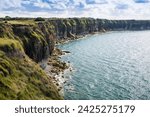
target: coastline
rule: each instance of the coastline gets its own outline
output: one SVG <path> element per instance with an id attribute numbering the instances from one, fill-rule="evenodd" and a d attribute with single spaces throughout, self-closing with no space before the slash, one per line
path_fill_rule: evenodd
<path id="1" fill-rule="evenodd" d="M 65 74 L 69 72 L 72 72 L 73 70 L 69 61 L 64 61 L 60 60 L 61 56 L 64 55 L 72 53 L 67 50 L 61 50 L 56 47 L 58 45 L 68 43 L 71 41 L 83 39 L 85 37 L 96 34 L 101 34 L 107 32 L 103 30 L 104 31 L 98 32 L 97 32 L 81 35 L 77 36 L 74 38 L 59 39 L 59 40 L 57 39 L 55 47 L 53 52 L 51 56 L 49 56 L 49 58 L 45 60 L 42 60 L 39 64 L 41 67 L 45 72 L 48 76 L 50 78 L 51 78 L 54 84 L 55 86 L 56 84 L 57 90 L 58 90 L 60 95 L 63 96 L 64 96 L 64 85 L 67 81 L 67 78 L 65 78 Z"/>
<path id="2" fill-rule="evenodd" d="M 74 36 L 60 39 L 57 39 L 56 42 L 55 46 L 62 44 L 68 43 L 68 42 L 82 39 L 85 37 L 92 35 L 106 33 L 107 32 L 109 32 L 103 29 L 104 30 L 100 31 L 84 34 L 78 35 L 74 35 Z"/>
<path id="3" fill-rule="evenodd" d="M 55 47 L 53 54 L 46 60 L 44 60 L 38 64 L 41 66 L 41 67 L 45 72 L 48 76 L 48 77 L 52 79 L 53 83 L 56 85 L 57 89 L 62 97 L 63 95 L 64 97 L 64 92 L 63 87 L 64 89 L 64 84 L 65 84 L 67 80 L 64 76 L 64 74 L 68 72 L 68 71 L 71 72 L 72 70 L 72 66 L 71 68 L 70 63 L 65 61 L 65 62 L 60 60 L 61 56 L 70 53 L 69 51 L 63 51 Z"/>
<path id="4" fill-rule="evenodd" d="M 141 31 L 150 29 L 150 20 L 109 20 L 105 19 L 83 18 L 45 18 L 41 21 L 37 21 L 37 18 L 21 18 L 23 17 L 17 18 L 8 18 L 10 19 L 1 18 L 0 27 L 1 49 L 0 47 L 1 55 L 1 76 L 2 84 L 1 88 L 5 91 L 0 93 L 2 99 L 42 99 L 61 99 L 58 90 L 62 90 L 63 86 L 60 86 L 64 81 L 62 77 L 69 74 L 64 74 L 65 70 L 70 69 L 69 63 L 60 61 L 64 59 L 60 59 L 61 54 L 59 55 L 55 55 L 54 48 L 58 47 L 59 48 L 58 44 L 69 43 L 69 44 L 78 40 L 82 40 L 86 39 L 86 37 L 90 38 L 93 34 L 100 35 L 108 33 L 114 31 Z M 41 66 L 37 65 L 37 63 L 41 63 Z M 8 97 L 6 93 L 12 95 Z M 9 85 L 8 89 L 4 88 Z M 69 48 L 63 48 L 67 50 Z M 66 63 L 69 67 L 66 67 Z M 62 81 L 58 81 L 59 78 Z M 17 86 L 19 82 L 20 86 Z M 53 82 L 56 82 L 55 85 Z M 58 88 L 55 86 L 58 85 Z"/>
<path id="5" fill-rule="evenodd" d="M 64 86 L 67 82 L 68 80 L 69 79 L 65 78 L 65 74 L 69 73 L 67 72 L 71 72 L 73 71 L 73 67 L 71 66 L 70 61 L 63 61 L 61 60 L 61 56 L 68 54 L 72 53 L 71 52 L 67 50 L 62 50 L 58 48 L 57 49 L 57 45 L 68 43 L 72 41 L 75 41 L 83 39 L 86 37 L 97 34 L 102 34 L 110 31 L 108 30 L 103 30 L 103 31 L 91 33 L 82 35 L 76 36 L 76 38 L 71 38 L 59 39 L 59 40 L 57 39 L 54 50 L 51 56 L 46 60 L 44 60 L 39 63 L 41 67 L 49 77 L 50 79 L 51 77 L 53 84 L 54 82 L 54 86 L 55 84 L 60 95 L 64 97 Z"/>

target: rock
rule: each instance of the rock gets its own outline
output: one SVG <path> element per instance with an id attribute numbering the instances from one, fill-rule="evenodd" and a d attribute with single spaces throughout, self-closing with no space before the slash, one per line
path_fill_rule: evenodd
<path id="1" fill-rule="evenodd" d="M 56 86 L 59 86 L 58 82 L 57 84 L 56 82 Z"/>
<path id="2" fill-rule="evenodd" d="M 58 91 L 61 91 L 62 88 L 58 88 Z"/>
<path id="3" fill-rule="evenodd" d="M 66 81 L 64 81 L 64 84 L 68 82 Z"/>
<path id="4" fill-rule="evenodd" d="M 62 51 L 65 53 L 72 53 L 69 51 Z"/>
<path id="5" fill-rule="evenodd" d="M 40 64 L 40 66 L 43 70 L 44 69 L 46 68 L 46 64 Z"/>

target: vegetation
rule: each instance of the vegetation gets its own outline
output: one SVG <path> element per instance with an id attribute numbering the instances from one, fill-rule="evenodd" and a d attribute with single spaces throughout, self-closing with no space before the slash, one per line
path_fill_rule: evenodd
<path id="1" fill-rule="evenodd" d="M 35 24 L 34 20 L 8 20 L 10 21 L 7 21 L 7 23 L 14 24 L 18 25 L 16 24 L 21 25 L 35 25 Z"/>
<path id="2" fill-rule="evenodd" d="M 48 78 L 44 71 L 39 67 L 39 65 L 34 62 L 28 57 L 25 54 L 21 45 L 18 41 L 9 39 L 2 39 L 1 37 L 0 42 L 0 92 L 0 99 L 62 99 L 60 95 L 58 93 L 57 89 L 55 85 L 53 85 L 51 78 Z M 18 54 L 23 54 L 20 56 L 16 56 L 16 50 L 21 52 L 17 53 Z M 9 53 L 9 52 L 11 51 L 12 52 L 11 57 Z"/>
<path id="3" fill-rule="evenodd" d="M 45 21 L 45 19 L 41 17 L 38 17 L 34 20 L 37 21 Z"/>
<path id="4" fill-rule="evenodd" d="M 10 20 L 12 18 L 9 16 L 5 16 L 5 20 Z"/>
<path id="5" fill-rule="evenodd" d="M 20 41 L 10 39 L 6 39 L 0 38 L 0 50 L 3 50 L 5 52 L 10 52 L 19 51 L 23 52 L 24 51 L 23 48 L 19 42 Z"/>

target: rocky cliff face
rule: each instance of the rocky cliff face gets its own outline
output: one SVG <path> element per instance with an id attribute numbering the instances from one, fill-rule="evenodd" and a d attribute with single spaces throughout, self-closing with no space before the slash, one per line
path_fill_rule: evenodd
<path id="1" fill-rule="evenodd" d="M 113 30 L 111 31 L 120 30 L 149 30 L 150 28 L 150 21 L 148 20 L 111 20 L 101 19 L 83 18 L 70 18 L 68 19 L 50 19 L 49 22 L 54 25 L 54 27 L 55 31 L 54 31 L 57 38 L 58 39 L 74 38 L 79 35 L 83 35 L 96 32 L 104 31 L 108 31 Z"/>
<path id="2" fill-rule="evenodd" d="M 47 21 L 37 22 L 33 21 L 33 23 L 32 24 L 24 23 L 0 23 L 0 37 L 3 38 L 16 39 L 20 41 L 23 45 L 26 54 L 35 61 L 38 62 L 42 60 L 43 59 L 48 58 L 49 55 L 51 55 L 54 48 L 55 42 L 58 39 L 68 39 L 66 38 L 74 39 L 78 37 L 76 36 L 85 35 L 91 33 L 104 31 L 127 30 L 149 30 L 150 28 L 150 21 L 146 20 L 136 20 L 108 20 L 102 19 L 82 18 L 70 18 L 66 19 L 48 19 Z"/>
<path id="3" fill-rule="evenodd" d="M 3 38 L 15 39 L 20 41 L 20 44 L 21 42 L 23 46 L 26 54 L 31 58 L 37 62 L 41 61 L 43 59 L 47 58 L 52 52 L 54 48 L 54 36 L 49 27 L 46 27 L 46 24 L 29 25 L 11 24 L 0 24 L 0 37 Z"/>
<path id="4" fill-rule="evenodd" d="M 48 57 L 52 52 L 54 48 L 54 39 L 52 31 L 51 33 L 51 28 L 47 27 L 47 23 L 41 23 L 43 24 L 38 23 L 30 24 L 15 23 L 6 23 L 0 22 L 0 91 L 1 89 L 0 95 L 0 99 L 63 99 L 59 94 L 57 87 L 53 84 L 52 79 L 52 78 L 47 76 L 46 74 L 40 67 L 36 62 L 40 61 L 43 59 Z"/>

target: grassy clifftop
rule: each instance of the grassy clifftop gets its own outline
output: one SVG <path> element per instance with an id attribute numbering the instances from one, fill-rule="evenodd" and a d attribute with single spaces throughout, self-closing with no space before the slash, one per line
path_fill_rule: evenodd
<path id="1" fill-rule="evenodd" d="M 62 99 L 60 95 L 58 93 L 56 86 L 54 85 L 53 84 L 50 78 L 48 78 L 44 71 L 40 68 L 38 64 L 32 61 L 29 57 L 25 55 L 23 48 L 19 42 L 15 40 L 5 39 L 1 38 L 0 41 L 0 99 Z"/>

